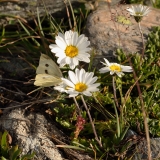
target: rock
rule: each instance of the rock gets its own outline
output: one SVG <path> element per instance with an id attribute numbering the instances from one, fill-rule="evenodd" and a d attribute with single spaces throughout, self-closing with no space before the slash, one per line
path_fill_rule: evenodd
<path id="1" fill-rule="evenodd" d="M 89 10 L 93 10 L 97 9 L 97 7 L 101 6 L 106 5 L 107 1 L 108 0 L 85 0 L 87 1 L 84 0 L 86 8 Z M 110 5 L 114 5 L 121 2 L 119 1 L 121 0 L 110 0 Z"/>
<path id="2" fill-rule="evenodd" d="M 144 160 L 148 160 L 147 151 L 148 150 L 147 145 L 147 141 L 145 140 L 143 141 L 141 141 L 137 146 L 135 151 L 135 155 L 133 156 L 132 160 L 140 160 L 138 159 Z M 154 160 L 158 160 L 160 157 L 160 152 L 159 154 L 160 146 L 160 138 L 152 138 L 150 141 L 151 148 L 151 152 L 152 158 Z"/>
<path id="3" fill-rule="evenodd" d="M 22 149 L 22 154 L 32 153 L 34 150 L 35 154 L 34 160 L 64 160 L 64 155 L 56 146 L 53 142 L 53 138 L 57 144 L 63 145 L 67 144 L 63 141 L 66 139 L 66 135 L 61 132 L 54 124 L 47 119 L 45 117 L 43 114 L 39 113 L 32 112 L 26 113 L 26 110 L 21 108 L 15 108 L 17 109 L 8 110 L 10 109 L 4 110 L 3 114 L 0 118 L 0 127 L 8 131 L 14 141 L 14 143 L 18 145 L 18 147 Z M 64 150 L 65 155 L 69 155 L 67 156 L 71 158 L 68 160 L 74 160 L 72 159 L 81 160 L 93 160 L 91 157 L 84 153 L 79 151 L 67 148 L 63 148 L 60 150 Z M 15 106 L 13 103 L 9 105 L 13 107 Z"/>
<path id="4" fill-rule="evenodd" d="M 37 9 L 38 7 L 39 16 L 43 16 L 46 15 L 46 11 L 50 14 L 61 12 L 65 7 L 64 0 L 12 0 L 10 1 L 0 1 L 0 15 L 1 19 L 0 20 L 0 24 L 9 24 L 11 20 L 12 21 L 18 19 L 33 20 L 33 18 L 37 17 Z M 78 2 L 75 0 L 71 0 L 71 3 Z M 60 13 L 64 16 L 66 14 Z"/>
<path id="5" fill-rule="evenodd" d="M 58 150 L 53 142 L 49 139 L 49 135 L 47 129 L 51 128 L 52 132 L 56 137 L 56 135 L 60 135 L 60 133 L 56 127 L 52 125 L 48 122 L 44 116 L 39 113 L 35 114 L 31 113 L 28 114 L 30 115 L 25 115 L 25 111 L 26 110 L 18 108 L 20 109 L 15 109 L 2 116 L 0 121 L 0 125 L 10 133 L 13 137 L 12 139 L 17 141 L 18 146 L 22 149 L 23 149 L 22 153 L 23 155 L 29 153 L 36 152 L 36 158 L 34 159 L 40 160 L 48 158 L 50 160 L 63 160 L 62 156 Z"/>
<path id="6" fill-rule="evenodd" d="M 132 160 L 146 160 L 148 159 L 147 152 L 148 148 L 147 147 L 147 140 L 143 137 L 140 136 L 135 132 L 130 129 L 129 129 L 126 134 L 125 139 L 127 139 L 131 141 L 130 146 L 128 150 L 127 151 L 127 157 L 132 157 Z M 160 146 L 160 138 L 152 138 L 150 139 L 151 151 L 152 159 L 154 160 L 158 160 L 160 157 L 160 152 L 159 154 Z"/>
<path id="7" fill-rule="evenodd" d="M 29 64 L 23 59 L 15 53 L 15 54 L 10 55 L 6 53 L 4 54 L 3 52 L 3 56 L 0 57 L 5 60 L 1 61 L 0 66 L 0 70 L 2 70 L 6 73 L 8 74 L 12 77 L 17 77 L 15 76 L 19 77 L 19 81 L 22 77 L 23 79 L 25 75 L 27 75 L 35 73 L 35 72 L 31 66 L 29 66 Z"/>
<path id="8" fill-rule="evenodd" d="M 133 17 L 132 18 L 126 10 L 127 7 L 130 7 L 130 5 L 111 5 L 109 9 L 107 2 L 102 2 L 104 3 L 100 3 L 98 8 L 93 13 L 89 15 L 86 24 L 86 29 L 84 33 L 87 35 L 91 43 L 91 46 L 96 50 L 95 67 L 99 62 L 101 58 L 105 57 L 111 61 L 115 61 L 114 56 L 115 58 L 115 55 L 116 49 L 120 48 L 127 53 L 133 53 L 138 52 L 140 53 L 142 49 L 142 42 L 138 26 Z M 150 32 L 153 26 L 159 26 L 160 22 L 160 11 L 159 9 L 151 8 L 151 12 L 147 16 L 142 19 L 141 23 L 141 27 L 144 34 L 144 39 L 146 42 L 148 33 Z"/>

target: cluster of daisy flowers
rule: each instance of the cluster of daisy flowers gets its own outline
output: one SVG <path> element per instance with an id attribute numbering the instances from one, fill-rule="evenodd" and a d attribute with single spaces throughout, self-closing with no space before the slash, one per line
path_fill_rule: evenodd
<path id="1" fill-rule="evenodd" d="M 83 68 L 81 69 L 75 68 L 79 65 L 79 61 L 82 61 L 88 63 L 90 62 L 90 56 L 89 51 L 92 49 L 89 47 L 90 43 L 88 40 L 88 38 L 83 35 L 78 36 L 78 33 L 70 30 L 71 31 L 66 31 L 65 34 L 59 33 L 58 32 L 58 36 L 56 36 L 55 44 L 48 45 L 50 46 L 51 52 L 53 52 L 58 59 L 57 58 L 57 63 L 62 67 L 66 65 L 68 65 L 71 69 L 68 73 L 68 78 L 62 78 L 62 82 L 57 86 L 53 88 L 61 92 L 65 92 L 70 95 L 68 96 L 70 97 L 74 97 L 80 94 L 83 95 L 81 94 L 88 96 L 92 96 L 92 92 L 99 91 L 98 87 L 100 86 L 100 83 L 96 83 L 98 77 L 94 76 L 94 72 L 86 72 Z M 103 73 L 110 72 L 111 75 L 117 74 L 120 77 L 125 74 L 122 72 L 132 72 L 132 68 L 129 66 L 125 66 L 115 63 L 111 63 L 106 59 L 104 58 L 105 62 L 101 62 L 106 66 L 100 69 L 100 73 Z"/>
<path id="2" fill-rule="evenodd" d="M 91 48 L 89 47 L 90 43 L 88 39 L 85 35 L 78 35 L 78 33 L 74 31 L 70 30 L 65 32 L 64 34 L 60 33 L 55 37 L 55 44 L 50 44 L 49 47 L 51 51 L 57 58 L 57 62 L 60 67 L 69 66 L 68 77 L 63 77 L 60 70 L 58 66 L 57 72 L 59 72 L 60 76 L 57 76 L 56 71 L 52 72 L 56 64 L 50 61 L 50 65 L 45 63 L 43 59 L 39 60 L 43 66 L 38 69 L 37 74 L 40 73 L 37 77 L 37 81 L 35 85 L 44 87 L 47 86 L 54 86 L 54 89 L 67 94 L 75 99 L 76 96 L 80 95 L 90 120 L 95 138 L 101 147 L 102 147 L 101 139 L 98 138 L 94 125 L 92 118 L 85 102 L 82 95 L 88 96 L 92 96 L 93 92 L 99 91 L 100 83 L 97 83 L 98 77 L 94 76 L 94 72 L 86 72 L 84 68 L 78 69 L 80 68 L 79 63 L 81 61 L 88 63 L 90 63 L 90 54 Z M 105 66 L 99 69 L 99 73 L 105 73 L 110 72 L 110 76 L 114 76 L 122 77 L 124 74 L 124 72 L 133 72 L 132 66 L 127 66 L 116 63 L 111 63 L 104 57 L 104 62 L 100 62 Z M 141 21 L 143 16 L 145 16 L 150 12 L 149 8 L 141 5 L 137 6 L 133 6 L 127 10 L 133 15 L 137 23 Z M 83 118 L 79 112 L 79 117 L 77 118 L 77 122 L 76 127 L 77 125 L 76 134 L 77 136 L 82 129 L 85 122 L 84 118 Z M 43 84 L 43 80 L 47 80 L 47 85 Z M 45 69 L 45 73 L 41 73 L 41 69 Z M 46 68 L 51 66 L 50 71 Z M 45 57 L 45 61 L 49 59 Z M 56 83 L 51 82 L 56 80 Z M 53 74 L 55 75 L 49 75 L 49 73 Z M 76 108 L 79 108 L 78 104 Z M 115 78 L 113 77 L 113 82 Z M 113 87 L 114 89 L 114 84 Z"/>
<path id="3" fill-rule="evenodd" d="M 59 91 L 68 93 L 70 97 L 74 97 L 80 94 L 86 95 L 87 96 L 91 96 L 92 92 L 99 91 L 98 87 L 100 86 L 100 83 L 96 83 L 98 77 L 94 76 L 94 72 L 87 72 L 82 68 L 83 69 L 78 69 L 80 60 L 81 61 L 88 63 L 90 63 L 90 55 L 89 53 L 91 50 L 90 46 L 89 48 L 90 43 L 87 37 L 83 34 L 79 36 L 77 32 L 70 30 L 71 31 L 66 31 L 64 34 L 60 33 L 55 37 L 55 44 L 50 44 L 49 47 L 50 48 L 52 53 L 54 53 L 57 58 L 57 63 L 62 67 L 66 65 L 68 65 L 70 69 L 68 73 L 68 78 L 61 78 L 62 82 L 57 86 L 54 87 L 54 89 Z M 124 76 L 124 72 L 133 72 L 132 67 L 128 66 L 121 65 L 116 63 L 111 63 L 106 59 L 104 57 L 104 62 L 100 62 L 106 67 L 101 68 L 98 72 L 103 73 L 110 72 L 111 75 L 115 75 L 115 74 L 120 77 Z M 139 6 L 130 6 L 132 7 L 127 9 L 127 11 L 131 13 L 130 14 L 134 16 L 135 19 L 138 23 L 142 18 L 142 17 L 147 15 L 150 11 L 151 10 L 147 7 L 142 5 L 137 5 Z"/>
<path id="4" fill-rule="evenodd" d="M 100 83 L 96 83 L 98 77 L 94 76 L 94 72 L 87 72 L 82 68 L 83 69 L 78 69 L 80 60 L 81 61 L 88 63 L 90 63 L 90 55 L 89 53 L 91 50 L 90 46 L 89 48 L 90 43 L 87 37 L 83 34 L 79 36 L 77 32 L 70 30 L 71 31 L 66 31 L 64 34 L 60 33 L 55 37 L 55 44 L 50 44 L 49 47 L 50 48 L 52 53 L 57 57 L 57 63 L 62 67 L 66 65 L 68 65 L 70 69 L 68 73 L 68 78 L 61 78 L 62 82 L 57 86 L 54 87 L 54 89 L 59 91 L 68 93 L 70 97 L 74 97 L 80 94 L 86 95 L 87 96 L 91 96 L 92 92 L 99 91 L 98 87 L 100 86 Z M 120 77 L 124 76 L 124 72 L 132 72 L 133 70 L 131 66 L 126 66 L 115 63 L 111 63 L 106 59 L 104 57 L 104 62 L 100 62 L 106 67 L 101 68 L 98 72 L 103 73 L 110 72 L 111 75 L 116 75 Z M 150 11 L 151 10 L 147 7 L 140 4 L 141 5 L 130 6 L 132 7 L 127 9 L 127 11 L 131 13 L 130 14 L 134 16 L 135 20 L 138 22 L 143 19 L 142 18 L 142 17 L 147 15 Z"/>

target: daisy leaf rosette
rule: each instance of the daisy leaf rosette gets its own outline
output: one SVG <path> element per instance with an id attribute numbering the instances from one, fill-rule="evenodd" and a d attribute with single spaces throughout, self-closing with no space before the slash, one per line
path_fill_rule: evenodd
<path id="1" fill-rule="evenodd" d="M 65 92 L 70 95 L 68 96 L 71 97 L 75 97 L 80 94 L 82 94 L 88 96 L 92 96 L 92 92 L 100 91 L 99 90 L 97 87 L 101 84 L 99 83 L 94 83 L 97 81 L 98 77 L 94 77 L 94 73 L 92 72 L 87 72 L 83 69 L 80 69 L 80 70 L 76 68 L 75 71 L 76 72 L 70 71 L 68 73 L 69 76 L 68 79 L 64 78 L 62 78 L 63 84 L 60 85 L 53 88 L 61 92 Z"/>
<path id="2" fill-rule="evenodd" d="M 99 70 L 101 74 L 102 73 L 110 72 L 111 76 L 112 75 L 116 74 L 117 76 L 121 77 L 125 74 L 122 72 L 132 72 L 133 71 L 132 67 L 128 66 L 121 65 L 117 63 L 111 63 L 106 59 L 104 57 L 105 64 L 104 62 L 100 62 L 106 66 L 104 67 Z"/>
<path id="3" fill-rule="evenodd" d="M 74 69 L 78 64 L 79 66 L 79 61 L 82 61 L 88 63 L 90 62 L 90 54 L 88 53 L 91 49 L 90 47 L 89 49 L 90 41 L 89 43 L 87 36 L 86 38 L 83 34 L 79 36 L 78 37 L 78 33 L 70 30 L 71 31 L 66 31 L 65 34 L 59 33 L 58 32 L 58 36 L 55 37 L 55 43 L 57 44 L 50 44 L 49 47 L 53 53 L 54 53 L 57 58 L 58 56 L 57 62 L 60 66 L 61 67 L 62 67 L 67 64 L 72 69 Z"/>
<path id="4" fill-rule="evenodd" d="M 131 6 L 131 8 L 127 8 L 126 10 L 130 13 L 130 15 L 134 16 L 134 17 L 136 21 L 136 22 L 140 22 L 144 16 L 148 16 L 146 15 L 151 11 L 149 7 L 145 6 L 144 6 L 140 4 L 140 5 Z"/>

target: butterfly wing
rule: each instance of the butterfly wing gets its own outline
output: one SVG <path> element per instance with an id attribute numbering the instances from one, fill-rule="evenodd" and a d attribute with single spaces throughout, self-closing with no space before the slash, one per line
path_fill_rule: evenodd
<path id="1" fill-rule="evenodd" d="M 60 83 L 61 82 L 61 78 L 59 77 L 54 76 L 46 74 L 37 74 L 35 78 L 35 80 L 34 85 L 42 87 L 47 87 L 54 86 Z"/>
<path id="2" fill-rule="evenodd" d="M 44 54 L 41 54 L 40 60 L 39 62 L 39 66 L 37 68 L 36 73 L 39 74 L 46 74 L 58 77 L 62 77 L 62 73 L 61 71 L 54 61 L 48 56 Z"/>
<path id="3" fill-rule="evenodd" d="M 34 85 L 42 87 L 45 87 L 54 86 L 60 83 L 61 83 L 62 73 L 61 71 L 54 61 L 48 56 L 44 54 L 41 54 L 40 60 L 39 62 L 39 66 L 37 68 L 36 72 L 37 76 L 36 74 Z"/>

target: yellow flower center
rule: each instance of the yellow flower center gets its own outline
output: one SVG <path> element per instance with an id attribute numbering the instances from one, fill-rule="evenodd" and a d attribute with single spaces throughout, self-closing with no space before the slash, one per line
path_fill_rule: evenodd
<path id="1" fill-rule="evenodd" d="M 78 48 L 74 46 L 70 45 L 71 46 L 67 46 L 65 50 L 66 56 L 73 58 L 74 57 L 78 54 Z"/>
<path id="2" fill-rule="evenodd" d="M 143 15 L 142 12 L 136 12 L 136 14 L 135 12 L 136 16 L 142 16 Z"/>
<path id="3" fill-rule="evenodd" d="M 111 65 L 110 68 L 113 72 L 114 71 L 121 72 L 121 67 L 117 65 Z"/>
<path id="4" fill-rule="evenodd" d="M 75 86 L 75 90 L 79 92 L 82 92 L 87 89 L 87 85 L 83 83 L 77 83 Z"/>

